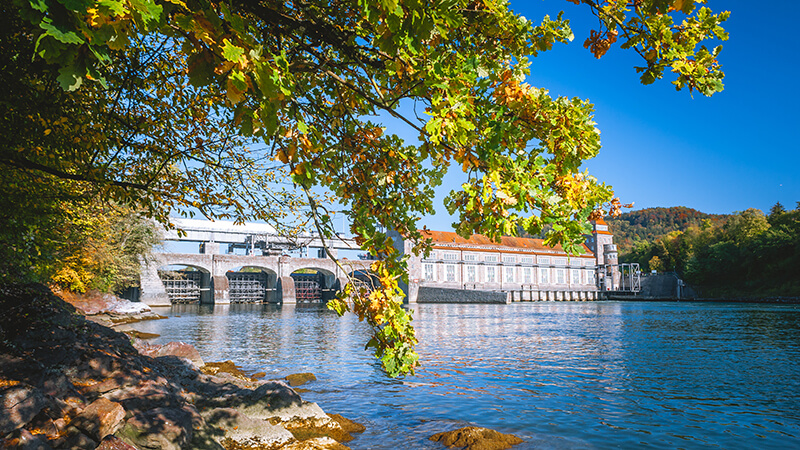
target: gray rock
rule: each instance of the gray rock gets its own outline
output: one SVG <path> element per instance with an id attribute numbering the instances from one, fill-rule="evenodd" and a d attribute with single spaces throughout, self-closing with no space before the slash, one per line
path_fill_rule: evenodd
<path id="1" fill-rule="evenodd" d="M 35 417 L 47 404 L 46 400 L 39 390 L 27 384 L 22 383 L 6 387 L 0 390 L 0 436 L 4 436 L 13 431 L 21 428 Z"/>
<path id="2" fill-rule="evenodd" d="M 331 420 L 324 411 L 315 403 L 303 401 L 300 405 L 293 405 L 286 407 L 273 410 L 269 412 L 269 418 L 276 418 L 282 421 L 287 421 L 295 419 L 319 419 L 324 422 L 328 422 Z M 248 413 L 249 409 L 243 412 Z"/>
<path id="3" fill-rule="evenodd" d="M 186 446 L 192 438 L 193 429 L 203 427 L 203 419 L 193 407 L 186 406 L 179 408 L 157 408 L 147 411 L 138 413 L 131 417 L 115 435 L 130 444 L 138 448 L 169 450 L 176 450 Z"/>
<path id="4" fill-rule="evenodd" d="M 196 369 L 195 364 L 188 359 L 172 355 L 171 355 L 157 357 L 156 360 L 160 363 L 164 373 L 174 382 L 185 384 L 190 382 L 198 377 L 199 373 Z"/>
<path id="5" fill-rule="evenodd" d="M 256 388 L 249 396 L 248 401 L 255 402 L 263 404 L 272 408 L 285 408 L 287 407 L 301 405 L 303 402 L 299 395 L 291 388 L 282 382 L 276 381 L 270 381 Z"/>
<path id="6" fill-rule="evenodd" d="M 293 435 L 286 429 L 278 425 L 273 425 L 266 421 L 251 418 L 232 408 L 216 408 L 202 414 L 208 426 L 220 431 L 216 440 L 221 443 L 222 439 L 229 438 L 238 443 L 243 447 L 274 447 L 293 441 Z"/>
<path id="7" fill-rule="evenodd" d="M 157 378 L 144 381 L 137 385 L 123 387 L 106 393 L 103 397 L 109 400 L 116 402 L 121 403 L 125 409 L 135 413 L 142 412 L 159 407 L 164 407 L 181 406 L 176 402 L 180 401 L 173 386 L 170 386 L 167 380 L 162 378 Z"/>
<path id="8" fill-rule="evenodd" d="M 194 347 L 189 344 L 178 342 L 172 342 L 162 345 L 149 344 L 140 340 L 133 343 L 141 354 L 152 357 L 171 356 L 175 356 L 186 359 L 192 362 L 196 368 L 202 367 L 204 363 L 199 353 Z"/>
<path id="9" fill-rule="evenodd" d="M 61 374 L 58 374 L 44 380 L 41 390 L 44 395 L 55 398 L 63 398 L 61 399 L 72 398 L 77 400 L 80 402 L 85 402 L 85 398 L 75 387 L 65 375 Z"/>

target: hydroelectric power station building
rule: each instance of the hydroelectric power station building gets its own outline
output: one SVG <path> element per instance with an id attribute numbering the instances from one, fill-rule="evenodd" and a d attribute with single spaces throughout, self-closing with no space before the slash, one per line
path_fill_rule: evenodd
<path id="1" fill-rule="evenodd" d="M 409 284 L 404 286 L 409 302 L 431 303 L 498 302 L 555 300 L 566 301 L 597 300 L 601 291 L 614 291 L 633 288 L 635 283 L 627 282 L 639 268 L 620 268 L 612 234 L 604 220 L 593 222 L 592 232 L 583 246 L 583 255 L 569 255 L 560 246 L 547 247 L 542 239 L 504 237 L 497 243 L 482 235 L 474 235 L 466 239 L 453 232 L 425 231 L 423 235 L 432 240 L 433 251 L 427 257 L 411 254 L 413 243 L 403 240 L 401 236 L 395 234 L 394 238 L 399 247 L 409 256 Z"/>
<path id="2" fill-rule="evenodd" d="M 199 244 L 200 253 L 158 253 L 142 264 L 139 299 L 152 306 L 166 306 L 177 303 L 323 303 L 332 298 L 352 278 L 368 278 L 372 259 L 365 255 L 352 260 L 341 258 L 338 265 L 327 256 L 329 252 L 335 256 L 339 250 L 360 251 L 353 239 L 339 237 L 323 242 L 314 235 L 285 238 L 264 224 L 235 225 L 231 222 L 173 219 L 183 233 L 167 230 L 165 240 Z M 639 282 L 638 265 L 619 265 L 612 234 L 603 220 L 596 221 L 580 255 L 569 255 L 562 248 L 545 246 L 542 239 L 505 237 L 498 243 L 478 234 L 465 239 L 452 232 L 426 231 L 424 235 L 432 240 L 433 250 L 427 257 L 410 254 L 413 244 L 396 233 L 392 236 L 398 249 L 409 255 L 409 283 L 403 286 L 409 303 L 508 303 L 514 301 L 574 301 L 597 300 L 604 292 L 638 292 Z"/>

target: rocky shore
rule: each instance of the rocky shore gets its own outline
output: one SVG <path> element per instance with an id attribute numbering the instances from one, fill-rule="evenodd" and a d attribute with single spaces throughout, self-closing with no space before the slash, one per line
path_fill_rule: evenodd
<path id="1" fill-rule="evenodd" d="M 205 365 L 193 349 L 185 344 L 150 345 L 95 322 L 134 319 L 147 311 L 116 313 L 95 311 L 91 321 L 43 285 L 5 286 L 0 291 L 0 422 L 0 447 L 24 449 L 243 449 L 254 450 L 347 449 L 342 443 L 352 439 L 352 433 L 363 431 L 363 427 L 337 415 L 328 415 L 318 405 L 304 401 L 285 382 L 256 380 L 230 369 L 231 363 Z"/>

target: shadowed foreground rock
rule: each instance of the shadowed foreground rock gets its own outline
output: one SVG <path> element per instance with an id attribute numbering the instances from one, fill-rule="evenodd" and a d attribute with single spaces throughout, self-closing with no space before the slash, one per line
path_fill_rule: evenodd
<path id="1" fill-rule="evenodd" d="M 350 433 L 364 430 L 349 424 L 345 418 L 327 416 L 316 404 L 303 401 L 296 392 L 283 382 L 258 380 L 237 374 L 222 372 L 212 376 L 197 369 L 202 360 L 194 349 L 185 344 L 149 345 L 137 340 L 136 345 L 144 354 L 137 351 L 128 336 L 86 319 L 42 285 L 0 286 L 0 413 L 0 448 L 23 449 L 85 449 L 118 450 L 173 449 L 323 450 L 348 448 L 336 441 L 351 439 Z"/>
<path id="2" fill-rule="evenodd" d="M 430 440 L 442 443 L 450 448 L 463 448 L 467 450 L 504 450 L 523 442 L 523 440 L 513 435 L 500 433 L 494 430 L 476 427 L 465 427 L 463 428 L 430 436 Z"/>

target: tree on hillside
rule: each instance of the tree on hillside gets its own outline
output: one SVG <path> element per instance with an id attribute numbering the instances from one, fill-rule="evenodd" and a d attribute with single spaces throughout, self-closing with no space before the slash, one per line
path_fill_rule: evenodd
<path id="1" fill-rule="evenodd" d="M 583 161 L 596 155 L 601 145 L 589 101 L 551 97 L 545 89 L 524 84 L 531 57 L 574 37 L 563 15 L 533 23 L 512 13 L 504 0 L 447 0 L 430 2 L 386 0 L 283 1 L 147 0 L 13 0 L 16 11 L 3 10 L 26 22 L 12 30 L 13 39 L 36 47 L 31 90 L 51 85 L 55 78 L 67 92 L 56 97 L 58 112 L 40 120 L 15 98 L 10 115 L 28 126 L 29 134 L 4 148 L 0 164 L 49 184 L 78 183 L 142 208 L 165 223 L 172 212 L 196 208 L 209 217 L 273 220 L 281 210 L 298 215 L 299 199 L 281 188 L 277 161 L 306 200 L 306 216 L 326 239 L 334 238 L 328 204 L 311 194 L 318 185 L 327 188 L 344 206 L 352 222 L 351 230 L 365 249 L 380 258 L 373 266 L 383 288 L 354 298 L 352 310 L 373 327 L 374 337 L 369 343 L 390 374 L 409 372 L 417 361 L 410 318 L 401 307 L 398 280 L 405 275 L 405 262 L 384 231 L 391 228 L 417 242 L 416 251 L 428 251 L 416 222 L 432 210 L 433 189 L 451 165 L 464 171 L 468 180 L 445 200 L 448 210 L 459 215 L 457 231 L 463 235 L 478 232 L 495 238 L 522 229 L 534 235 L 550 224 L 548 240 L 576 252 L 589 219 L 620 207 L 609 188 L 579 169 Z M 722 89 L 718 47 L 710 51 L 700 42 L 728 37 L 721 26 L 728 13 L 716 15 L 693 0 L 569 0 L 586 5 L 600 20 L 584 44 L 598 59 L 616 44 L 642 55 L 641 81 L 648 85 L 671 71 L 675 87 L 709 95 Z M 369 118 L 388 113 L 418 132 L 419 143 L 408 144 Z M 14 48 L 20 61 L 31 56 L 23 45 Z M 249 142 L 260 143 L 254 154 L 240 149 Z M 345 301 L 333 303 L 340 313 L 349 308 Z"/>
<path id="2" fill-rule="evenodd" d="M 628 262 L 641 261 L 642 259 L 634 254 L 640 253 L 643 248 L 640 243 L 655 242 L 674 232 L 685 232 L 692 228 L 701 228 L 726 221 L 726 215 L 706 214 L 691 208 L 679 206 L 675 207 L 658 207 L 626 212 L 617 217 L 607 217 L 606 221 L 614 232 L 614 239 L 619 248 L 621 261 Z M 704 221 L 708 222 L 704 226 Z"/>
<path id="3" fill-rule="evenodd" d="M 727 239 L 738 244 L 743 244 L 752 240 L 765 232 L 769 229 L 770 225 L 767 218 L 761 210 L 753 208 L 749 208 L 736 214 L 732 215 L 723 227 L 723 230 Z"/>

